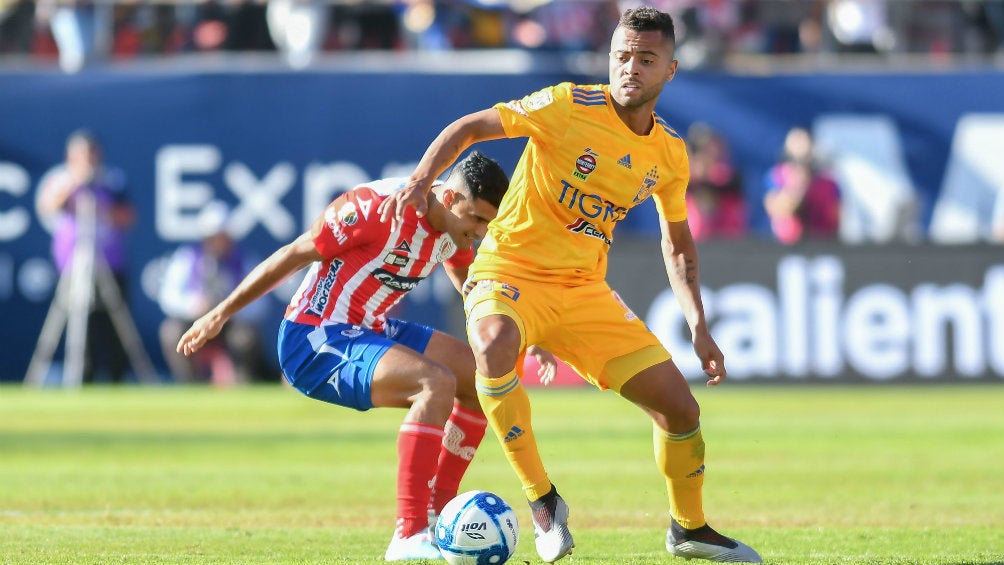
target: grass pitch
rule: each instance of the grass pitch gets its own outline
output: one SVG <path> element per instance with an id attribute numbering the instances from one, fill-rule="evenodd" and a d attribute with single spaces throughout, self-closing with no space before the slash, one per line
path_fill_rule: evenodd
<path id="1" fill-rule="evenodd" d="M 393 527 L 397 428 L 404 411 L 383 409 L 361 414 L 308 399 L 277 385 L 224 390 L 193 387 L 96 387 L 73 391 L 0 387 L 0 564 L 379 564 Z M 758 548 L 768 564 L 1004 564 L 1004 387 L 997 385 L 942 386 L 762 387 L 728 385 L 712 389 L 696 387 L 708 449 L 705 507 L 713 526 Z M 664 486 L 652 460 L 650 424 L 640 411 L 614 395 L 587 389 L 533 390 L 535 428 L 550 475 L 570 505 L 577 550 L 562 564 L 684 564 L 664 551 L 663 538 L 668 522 Z M 522 528 L 520 545 L 511 563 L 541 563 L 534 550 L 528 508 L 494 438 L 488 436 L 461 488 L 493 490 L 515 506 Z"/>

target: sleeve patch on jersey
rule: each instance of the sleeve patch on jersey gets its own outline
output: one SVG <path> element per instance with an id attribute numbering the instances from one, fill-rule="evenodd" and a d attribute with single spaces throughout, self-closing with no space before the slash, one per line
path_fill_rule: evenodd
<path id="1" fill-rule="evenodd" d="M 342 230 L 342 224 L 340 220 L 337 216 L 336 211 L 330 206 L 325 209 L 324 216 L 325 225 L 329 229 L 333 236 L 339 244 L 344 244 L 347 239 L 347 237 Z"/>
<path id="2" fill-rule="evenodd" d="M 506 107 L 512 111 L 520 115 L 524 116 L 528 115 L 526 111 L 523 107 L 522 102 L 518 100 L 507 102 Z"/>
<path id="3" fill-rule="evenodd" d="M 551 104 L 554 100 L 552 92 L 548 90 L 536 92 L 525 97 L 522 102 L 522 106 L 528 111 L 535 111 L 543 108 Z"/>
<path id="4" fill-rule="evenodd" d="M 358 220 L 358 213 L 355 204 L 351 202 L 348 202 L 340 208 L 338 214 L 339 221 L 344 225 L 349 226 L 355 225 Z"/>

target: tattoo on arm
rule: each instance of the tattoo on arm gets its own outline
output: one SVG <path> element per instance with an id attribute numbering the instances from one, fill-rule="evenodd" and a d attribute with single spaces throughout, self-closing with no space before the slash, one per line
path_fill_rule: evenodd
<path id="1" fill-rule="evenodd" d="M 696 267 L 694 259 L 684 258 L 682 262 L 678 262 L 676 265 L 675 273 L 678 278 L 684 280 L 687 285 L 693 285 L 696 281 Z"/>

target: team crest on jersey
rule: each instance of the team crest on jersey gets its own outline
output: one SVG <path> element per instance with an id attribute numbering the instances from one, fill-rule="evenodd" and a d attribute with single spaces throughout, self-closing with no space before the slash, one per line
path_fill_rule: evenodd
<path id="1" fill-rule="evenodd" d="M 576 159 L 575 168 L 573 171 L 574 176 L 582 180 L 587 180 L 588 175 L 596 169 L 598 154 L 591 150 L 591 148 L 587 148 L 583 150 L 583 154 Z"/>
<path id="2" fill-rule="evenodd" d="M 653 192 L 659 177 L 657 167 L 653 166 L 651 170 L 646 175 L 642 182 L 641 186 L 633 199 L 633 202 L 638 203 L 643 201 L 649 197 Z"/>
<path id="3" fill-rule="evenodd" d="M 609 246 L 612 242 L 606 235 L 593 224 L 579 217 L 576 221 L 570 224 L 566 225 L 566 228 L 573 233 L 578 233 L 601 240 Z"/>
<path id="4" fill-rule="evenodd" d="M 436 256 L 436 262 L 442 262 L 453 256 L 457 250 L 455 243 L 449 238 L 445 238 L 440 244 Z"/>

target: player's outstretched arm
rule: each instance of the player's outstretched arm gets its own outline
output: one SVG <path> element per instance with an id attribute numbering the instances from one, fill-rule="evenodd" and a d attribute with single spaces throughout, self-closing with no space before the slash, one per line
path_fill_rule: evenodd
<path id="1" fill-rule="evenodd" d="M 182 336 L 176 348 L 178 352 L 187 356 L 199 350 L 208 341 L 220 333 L 224 325 L 232 316 L 252 302 L 273 289 L 292 275 L 312 262 L 322 258 L 313 245 L 313 238 L 310 232 L 306 232 L 291 243 L 282 247 L 256 266 L 226 298 L 194 323 L 190 329 Z"/>
<path id="2" fill-rule="evenodd" d="M 460 117 L 444 128 L 427 149 L 405 187 L 383 200 L 378 208 L 382 222 L 391 221 L 392 229 L 396 229 L 407 207 L 413 207 L 419 216 L 424 216 L 427 210 L 427 197 L 433 182 L 468 148 L 475 143 L 506 137 L 498 110 L 491 108 Z"/>
<path id="3" fill-rule="evenodd" d="M 669 281 L 690 329 L 695 352 L 701 361 L 703 370 L 710 377 L 706 384 L 713 386 L 721 383 L 726 378 L 726 372 L 723 354 L 713 339 L 708 328 L 701 296 L 698 273 L 699 262 L 696 247 L 687 221 L 671 222 L 661 219 L 662 236 L 661 245 Z"/>

